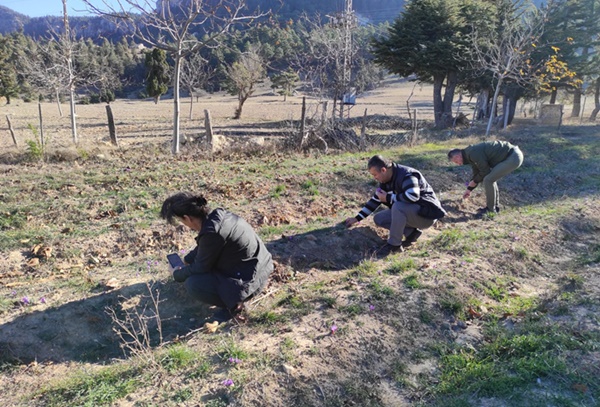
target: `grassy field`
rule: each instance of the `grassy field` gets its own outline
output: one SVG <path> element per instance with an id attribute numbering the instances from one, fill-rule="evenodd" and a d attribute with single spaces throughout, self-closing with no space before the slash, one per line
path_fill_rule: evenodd
<path id="1" fill-rule="evenodd" d="M 592 125 L 565 125 L 558 131 L 523 120 L 495 137 L 519 144 L 526 158 L 522 168 L 500 181 L 502 213 L 475 221 L 475 209 L 484 205 L 483 191 L 477 188 L 470 202 L 460 201 L 470 169 L 448 165 L 446 151 L 481 140 L 478 130 L 450 135 L 425 132 L 416 146 L 369 146 L 368 151 L 324 154 L 316 150 L 301 154 L 265 146 L 211 157 L 193 145 L 187 145 L 176 159 L 167 153 L 168 129 L 155 140 L 134 138 L 122 149 L 85 143 L 69 157 L 45 161 L 7 145 L 0 166 L 0 382 L 3 404 L 9 406 L 410 406 L 598 406 L 600 395 L 600 197 L 600 127 Z M 213 207 L 221 206 L 246 218 L 259 232 L 276 261 L 276 271 L 264 296 L 249 304 L 249 324 L 206 325 L 213 311 L 190 300 L 181 286 L 168 275 L 165 254 L 192 249 L 194 234 L 157 219 L 160 205 L 167 196 L 180 189 L 205 193 Z M 360 209 L 375 187 L 365 168 L 366 160 L 376 152 L 423 171 L 449 212 L 447 217 L 423 234 L 415 248 L 379 260 L 372 255 L 387 235 L 369 220 L 348 231 L 340 223 Z M 147 118 L 139 126 L 154 124 Z M 249 119 L 245 126 L 261 122 Z"/>

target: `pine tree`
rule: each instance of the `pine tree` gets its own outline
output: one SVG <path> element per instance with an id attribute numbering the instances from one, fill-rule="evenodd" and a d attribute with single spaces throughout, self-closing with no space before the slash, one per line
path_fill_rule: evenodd
<path id="1" fill-rule="evenodd" d="M 169 68 L 165 51 L 155 48 L 152 51 L 146 54 L 145 64 L 147 71 L 146 82 L 147 80 L 146 89 L 149 96 L 154 98 L 155 103 L 158 103 L 160 96 L 166 93 L 168 89 L 169 77 Z"/>

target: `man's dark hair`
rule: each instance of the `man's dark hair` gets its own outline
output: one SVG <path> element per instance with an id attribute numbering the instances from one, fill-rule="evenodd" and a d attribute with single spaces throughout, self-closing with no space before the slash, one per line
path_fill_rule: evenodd
<path id="1" fill-rule="evenodd" d="M 462 150 L 460 149 L 453 149 L 448 152 L 448 159 L 450 160 L 454 157 L 460 154 L 462 154 Z"/>
<path id="2" fill-rule="evenodd" d="M 176 218 L 182 218 L 186 215 L 197 218 L 204 222 L 210 212 L 206 199 L 201 195 L 194 195 L 188 192 L 179 192 L 166 199 L 163 203 L 160 214 L 161 218 L 166 219 L 171 224 L 177 224 Z"/>
<path id="3" fill-rule="evenodd" d="M 379 172 L 383 168 L 389 168 L 392 166 L 392 162 L 387 160 L 383 157 L 380 155 L 374 155 L 368 162 L 367 169 L 376 168 Z"/>

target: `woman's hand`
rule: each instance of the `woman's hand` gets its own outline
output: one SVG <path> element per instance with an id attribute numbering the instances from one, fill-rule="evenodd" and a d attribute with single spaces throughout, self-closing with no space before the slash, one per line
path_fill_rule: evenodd
<path id="1" fill-rule="evenodd" d="M 188 267 L 182 268 L 183 267 L 178 267 L 174 269 L 172 274 L 175 281 L 178 282 L 183 282 L 187 280 L 187 279 L 191 274 Z"/>

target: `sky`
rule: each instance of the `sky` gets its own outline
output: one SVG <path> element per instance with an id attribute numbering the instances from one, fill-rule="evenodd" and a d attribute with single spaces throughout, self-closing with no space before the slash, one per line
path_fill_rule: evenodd
<path id="1" fill-rule="evenodd" d="M 63 7 L 62 0 L 0 0 L 0 6 L 4 6 L 12 10 L 30 17 L 53 16 L 62 16 L 63 12 Z M 91 13 L 87 12 L 84 2 L 80 0 L 67 0 L 67 12 L 69 16 L 74 16 L 91 15 Z M 98 6 L 102 6 L 102 0 L 97 0 L 92 4 L 97 4 Z"/>

